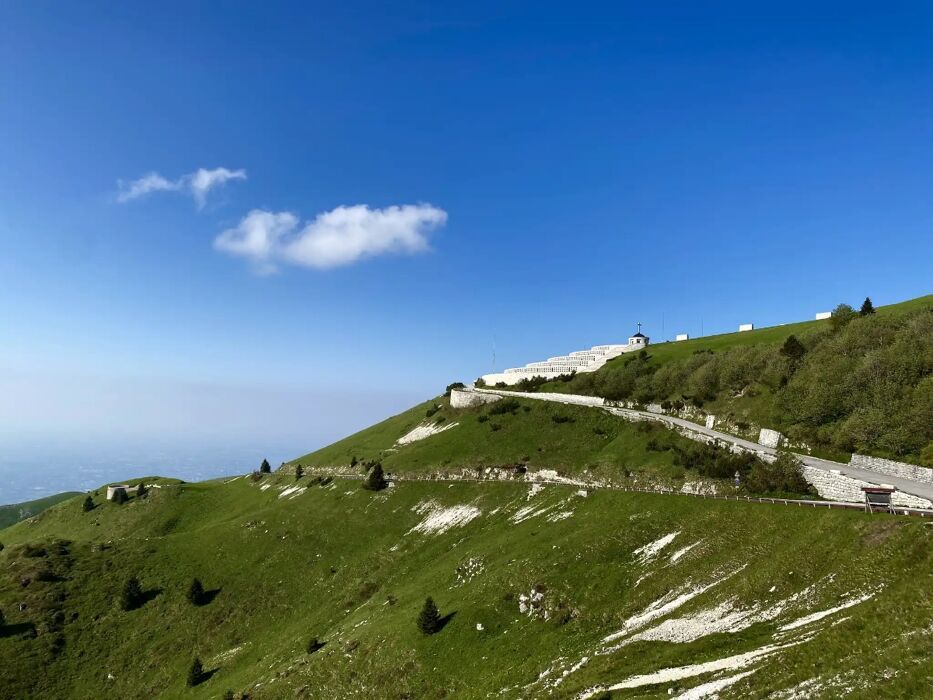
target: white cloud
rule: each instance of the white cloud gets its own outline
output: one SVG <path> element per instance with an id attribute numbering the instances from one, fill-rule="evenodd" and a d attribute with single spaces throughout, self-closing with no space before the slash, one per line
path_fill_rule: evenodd
<path id="1" fill-rule="evenodd" d="M 223 231 L 214 241 L 215 249 L 251 260 L 260 273 L 274 272 L 279 264 L 290 264 L 319 269 L 331 268 L 350 264 L 360 259 L 390 253 L 416 254 L 428 250 L 428 233 L 446 223 L 448 213 L 427 203 L 374 209 L 366 205 L 342 206 L 321 214 L 300 228 L 298 218 L 290 212 L 277 213 L 260 210 L 250 211 L 236 227 Z"/>
<path id="2" fill-rule="evenodd" d="M 179 189 L 179 184 L 168 180 L 157 173 L 153 172 L 147 174 L 140 178 L 127 184 L 121 181 L 119 183 L 120 191 L 118 194 L 118 201 L 123 202 L 138 198 L 155 191 L 174 191 Z"/>
<path id="3" fill-rule="evenodd" d="M 136 199 L 157 191 L 171 191 L 188 193 L 194 198 L 198 208 L 202 208 L 205 204 L 208 193 L 213 189 L 222 185 L 231 180 L 245 180 L 247 176 L 244 169 L 232 170 L 220 167 L 211 170 L 203 168 L 174 180 L 169 180 L 155 172 L 151 172 L 136 180 L 127 183 L 122 181 L 118 182 L 119 191 L 117 197 L 118 202 L 125 202 Z"/>
<path id="4" fill-rule="evenodd" d="M 242 169 L 232 171 L 226 168 L 221 167 L 211 170 L 200 168 L 194 173 L 184 178 L 194 197 L 199 207 L 203 207 L 208 192 L 215 187 L 221 186 L 229 180 L 246 180 L 246 171 Z"/>

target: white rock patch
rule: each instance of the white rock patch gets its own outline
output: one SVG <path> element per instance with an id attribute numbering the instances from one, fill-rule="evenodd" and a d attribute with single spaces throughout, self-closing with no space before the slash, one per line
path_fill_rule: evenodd
<path id="1" fill-rule="evenodd" d="M 556 506 L 551 505 L 536 509 L 534 506 L 526 506 L 516 511 L 510 519 L 514 523 L 520 523 L 528 519 L 545 513 L 551 510 Z"/>
<path id="2" fill-rule="evenodd" d="M 430 535 L 441 534 L 455 527 L 462 527 L 483 513 L 475 506 L 464 504 L 448 507 L 444 507 L 432 501 L 416 505 L 413 510 L 421 514 L 426 514 L 425 518 L 405 534 L 410 534 L 414 532 Z"/>
<path id="3" fill-rule="evenodd" d="M 282 498 L 294 495 L 299 495 L 305 491 L 306 491 L 306 487 L 296 486 L 288 488 L 281 492 L 278 497 L 281 499 Z"/>
<path id="4" fill-rule="evenodd" d="M 728 670 L 735 671 L 751 665 L 753 662 L 800 643 L 800 641 L 783 645 L 771 644 L 748 652 L 703 663 L 686 666 L 666 668 L 652 673 L 633 676 L 622 681 L 608 686 L 598 686 L 587 689 L 577 696 L 577 700 L 584 700 L 592 697 L 602 692 L 636 688 L 648 685 L 668 683 L 705 674 Z"/>
<path id="5" fill-rule="evenodd" d="M 406 445 L 429 437 L 440 433 L 455 427 L 460 423 L 443 424 L 429 423 L 425 423 L 418 426 L 405 435 L 399 438 L 396 442 L 397 445 Z"/>
<path id="6" fill-rule="evenodd" d="M 669 560 L 671 564 L 676 562 L 703 541 L 701 540 L 689 545 L 688 545 L 676 551 L 671 555 Z"/>
<path id="7" fill-rule="evenodd" d="M 558 511 L 560 512 L 553 513 L 546 518 L 548 522 L 557 522 L 572 517 L 574 511 Z"/>
<path id="8" fill-rule="evenodd" d="M 847 601 L 835 607 L 808 615 L 785 625 L 780 628 L 780 632 L 787 632 L 820 620 L 842 610 L 849 608 L 866 601 L 873 597 L 874 593 L 867 593 Z"/>
<path id="9" fill-rule="evenodd" d="M 684 693 L 677 696 L 676 700 L 698 700 L 718 698 L 718 693 L 732 685 L 753 674 L 756 669 L 740 673 L 736 675 L 708 682 L 690 689 Z"/>
<path id="10" fill-rule="evenodd" d="M 633 554 L 638 557 L 640 563 L 645 564 L 651 561 L 668 545 L 681 533 L 677 531 L 664 536 L 655 541 L 634 550 Z"/>

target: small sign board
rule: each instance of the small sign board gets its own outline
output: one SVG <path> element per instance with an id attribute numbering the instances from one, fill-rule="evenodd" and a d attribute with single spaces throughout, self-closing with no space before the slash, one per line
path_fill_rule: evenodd
<path id="1" fill-rule="evenodd" d="M 873 486 L 869 487 L 862 487 L 865 497 L 865 504 L 866 512 L 884 511 L 887 512 L 891 510 L 891 495 L 894 491 L 892 487 L 878 486 Z"/>

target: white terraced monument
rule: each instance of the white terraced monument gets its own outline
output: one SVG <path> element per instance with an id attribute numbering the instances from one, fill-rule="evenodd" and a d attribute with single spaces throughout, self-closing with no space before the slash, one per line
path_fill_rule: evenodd
<path id="1" fill-rule="evenodd" d="M 503 372 L 483 375 L 482 380 L 488 386 L 494 386 L 498 384 L 513 385 L 523 380 L 538 376 L 548 379 L 573 373 L 593 372 L 601 368 L 608 361 L 626 353 L 643 349 L 649 344 L 650 339 L 640 332 L 642 323 L 638 323 L 638 331 L 629 338 L 627 344 L 611 344 L 594 346 L 588 350 L 575 351 L 565 355 L 552 357 L 545 361 L 533 362 L 521 367 L 507 369 Z"/>

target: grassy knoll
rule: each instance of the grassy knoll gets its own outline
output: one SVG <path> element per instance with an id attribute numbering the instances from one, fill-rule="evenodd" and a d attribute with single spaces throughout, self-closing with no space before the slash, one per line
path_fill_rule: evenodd
<path id="1" fill-rule="evenodd" d="M 31 517 L 56 504 L 80 495 L 78 492 L 64 492 L 61 493 L 25 502 L 5 505 L 0 506 L 0 530 L 22 520 Z"/>
<path id="2" fill-rule="evenodd" d="M 296 484 L 307 489 L 282 495 L 295 477 L 274 474 L 255 482 L 243 477 L 228 483 L 168 484 L 122 506 L 105 503 L 86 514 L 76 498 L 4 531 L 5 549 L 0 555 L 0 606 L 7 619 L 0 637 L 0 694 L 4 697 L 221 697 L 226 689 L 260 698 L 327 697 L 574 697 L 584 689 L 675 666 L 694 664 L 749 652 L 781 640 L 785 648 L 746 667 L 754 673 L 722 693 L 722 697 L 759 697 L 815 679 L 831 698 L 844 686 L 855 689 L 849 697 L 922 697 L 930 692 L 933 612 L 929 600 L 933 529 L 920 520 L 665 496 L 639 495 L 549 486 L 540 491 L 523 484 L 410 482 L 376 493 L 361 490 L 358 482 L 338 480 L 322 488 L 306 476 Z M 604 637 L 625 627 L 625 620 L 700 589 L 695 596 L 620 637 L 632 643 L 602 655 Z M 668 688 L 684 689 L 723 675 L 710 673 L 615 693 L 613 697 L 667 697 Z M 422 636 L 414 623 L 426 596 L 435 599 L 448 624 L 435 636 Z M 138 609 L 125 613 L 116 605 L 123 582 L 137 575 L 149 600 Z M 650 639 L 671 618 L 706 621 L 688 640 Z M 196 654 L 212 676 L 196 688 L 185 688 L 186 671 Z M 214 598 L 199 608 L 188 603 L 184 593 L 197 576 Z M 780 610 L 743 626 L 723 616 L 762 609 Z M 653 557 L 638 548 L 672 535 Z M 850 604 L 850 608 L 807 622 L 806 615 Z M 530 613 L 519 606 L 536 591 Z M 325 645 L 308 654 L 312 636 Z M 546 685 L 576 665 L 559 685 Z M 778 628 L 796 621 L 800 626 L 782 633 Z M 641 642 L 627 638 L 648 630 Z"/>

